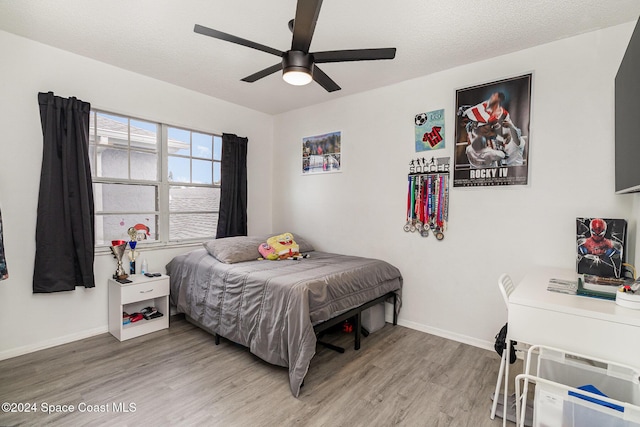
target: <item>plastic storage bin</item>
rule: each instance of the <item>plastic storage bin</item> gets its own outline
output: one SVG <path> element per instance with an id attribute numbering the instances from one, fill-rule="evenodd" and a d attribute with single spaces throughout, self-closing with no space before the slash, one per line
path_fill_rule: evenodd
<path id="1" fill-rule="evenodd" d="M 362 311 L 361 315 L 361 319 L 362 325 L 369 333 L 373 333 L 381 329 L 385 326 L 385 306 L 384 302 L 382 302 Z"/>
<path id="2" fill-rule="evenodd" d="M 640 427 L 640 372 L 634 368 L 612 362 L 542 346 L 532 346 L 529 350 L 524 374 L 517 376 L 516 385 L 516 394 L 517 400 L 527 393 L 529 383 L 535 383 L 533 427 Z M 577 388 L 585 386 L 593 386 L 606 395 L 605 397 Z M 537 370 L 535 375 L 531 374 L 533 362 L 532 355 L 538 353 Z M 518 425 L 522 425 L 523 415 L 518 404 Z M 522 394 L 520 390 L 520 382 L 524 384 Z"/>

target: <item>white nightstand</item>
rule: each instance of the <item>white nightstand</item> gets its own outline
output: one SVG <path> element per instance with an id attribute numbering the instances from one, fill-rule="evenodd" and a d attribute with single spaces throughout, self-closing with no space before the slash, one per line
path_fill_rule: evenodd
<path id="1" fill-rule="evenodd" d="M 133 283 L 121 284 L 113 279 L 109 279 L 109 332 L 121 341 L 133 338 L 169 327 L 169 276 L 163 275 L 159 277 L 149 278 L 141 274 L 129 276 Z M 159 312 L 163 313 L 162 317 L 149 320 L 144 319 L 126 325 L 122 325 L 122 313 L 126 312 L 130 314 L 149 306 L 156 307 Z"/>

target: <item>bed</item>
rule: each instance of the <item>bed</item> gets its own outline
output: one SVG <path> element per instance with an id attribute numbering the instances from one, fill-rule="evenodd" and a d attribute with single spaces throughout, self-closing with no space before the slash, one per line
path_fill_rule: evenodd
<path id="1" fill-rule="evenodd" d="M 252 353 L 272 364 L 288 367 L 291 392 L 297 397 L 316 348 L 316 332 L 336 319 L 353 314 L 357 314 L 368 305 L 387 299 L 394 301 L 394 320 L 400 307 L 402 277 L 397 268 L 380 260 L 315 251 L 302 237 L 294 235 L 302 253 L 310 255 L 305 259 L 273 261 L 258 260 L 258 245 L 266 240 L 266 236 L 244 236 L 209 241 L 204 247 L 176 257 L 166 266 L 170 277 L 171 301 L 179 313 L 184 313 L 188 321 L 215 335 L 220 336 L 249 348 Z"/>

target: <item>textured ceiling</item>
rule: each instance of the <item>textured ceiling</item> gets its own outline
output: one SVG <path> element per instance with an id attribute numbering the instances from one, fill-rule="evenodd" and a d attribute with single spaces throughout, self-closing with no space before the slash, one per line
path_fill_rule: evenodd
<path id="1" fill-rule="evenodd" d="M 197 23 L 282 50 L 290 49 L 291 37 L 287 23 L 295 14 L 296 0 L 0 0 L 0 29 L 129 70 L 267 113 L 275 114 L 368 90 L 453 67 L 590 31 L 636 20 L 640 14 L 640 0 L 439 0 L 324 0 L 310 51 L 387 47 L 397 47 L 396 60 L 324 64 L 320 67 L 342 87 L 341 91 L 328 93 L 315 83 L 302 87 L 286 85 L 278 72 L 255 83 L 240 82 L 241 78 L 279 62 L 275 56 L 193 33 L 193 25 Z"/>

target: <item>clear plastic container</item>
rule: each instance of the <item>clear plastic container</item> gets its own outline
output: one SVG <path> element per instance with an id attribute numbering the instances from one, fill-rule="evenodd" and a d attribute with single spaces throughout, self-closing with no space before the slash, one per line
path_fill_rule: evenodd
<path id="1" fill-rule="evenodd" d="M 516 386 L 517 396 L 526 395 L 528 383 L 535 383 L 533 427 L 640 427 L 640 372 L 635 368 L 600 359 L 543 346 L 532 346 L 529 350 L 524 374 L 517 377 Z M 608 397 L 602 396 L 577 388 L 591 385 Z M 537 372 L 532 376 L 533 356 L 537 353 Z M 520 382 L 524 384 L 523 393 L 520 393 Z"/>

